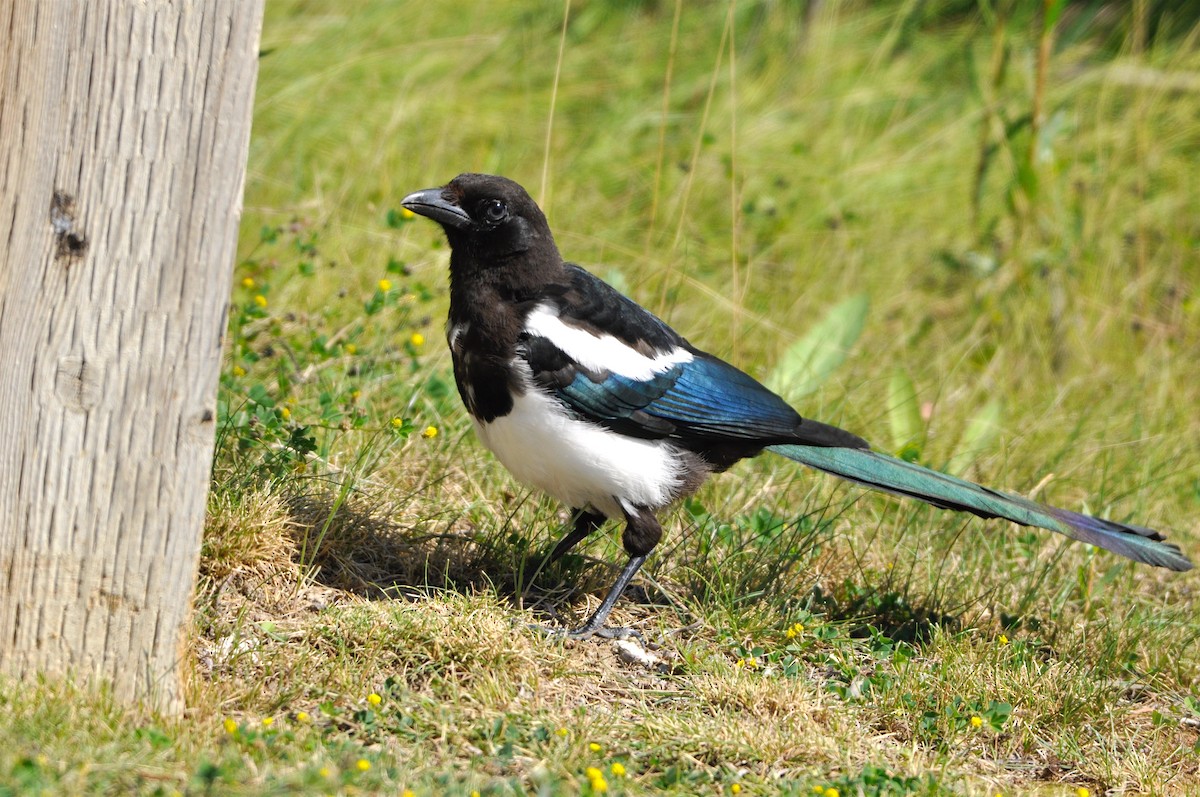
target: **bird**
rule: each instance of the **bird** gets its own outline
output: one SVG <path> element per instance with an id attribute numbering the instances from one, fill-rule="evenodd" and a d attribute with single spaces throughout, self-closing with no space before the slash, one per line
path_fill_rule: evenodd
<path id="1" fill-rule="evenodd" d="M 876 451 L 859 435 L 802 416 L 782 398 L 735 366 L 694 346 L 662 320 L 580 266 L 563 260 L 543 211 L 520 184 L 502 176 L 464 172 L 443 186 L 416 191 L 402 198 L 401 207 L 439 223 L 450 247 L 447 337 L 456 385 L 479 439 L 516 479 L 549 495 L 573 511 L 571 527 L 550 552 L 549 563 L 560 558 L 609 519 L 624 523 L 621 542 L 628 559 L 596 610 L 578 628 L 553 631 L 573 639 L 628 636 L 630 629 L 605 625 L 612 608 L 663 536 L 658 513 L 696 491 L 708 477 L 765 451 L 879 491 L 922 501 L 935 507 L 1047 529 L 1149 565 L 1185 572 L 1193 566 L 1187 557 L 1158 531 L 1037 503 Z"/>

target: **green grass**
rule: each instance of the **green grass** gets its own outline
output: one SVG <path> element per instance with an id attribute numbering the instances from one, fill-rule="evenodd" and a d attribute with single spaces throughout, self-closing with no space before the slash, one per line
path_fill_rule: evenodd
<path id="1" fill-rule="evenodd" d="M 398 198 L 471 169 L 508 174 L 542 199 L 564 252 L 661 314 L 697 344 L 765 379 L 845 299 L 865 294 L 868 315 L 852 346 L 797 404 L 804 414 L 846 426 L 887 450 L 1062 505 L 1164 528 L 1195 559 L 1200 553 L 1200 379 L 1200 161 L 1200 94 L 1184 79 L 1200 66 L 1193 23 L 1165 15 L 1143 54 L 1130 53 L 1124 28 L 1073 3 L 1060 21 L 1032 164 L 1029 159 L 1038 20 L 1020 15 L 1001 23 L 948 3 L 825 4 L 807 29 L 799 2 L 684 5 L 671 60 L 675 4 L 618 0 L 573 2 L 564 39 L 562 3 L 293 3 L 268 6 L 212 497 L 188 668 L 189 713 L 170 720 L 58 682 L 0 687 L 0 793 L 287 794 L 592 794 L 601 776 L 609 793 L 869 794 L 1181 794 L 1200 790 L 1200 607 L 1195 578 L 1143 568 L 1045 533 L 972 520 L 869 494 L 767 457 L 741 464 L 663 518 L 666 540 L 614 615 L 662 645 L 652 668 L 626 663 L 609 643 L 544 641 L 524 624 L 579 620 L 595 605 L 621 556 L 615 528 L 529 582 L 566 519 L 560 508 L 514 483 L 476 442 L 454 390 L 443 338 L 446 248 L 435 225 L 396 214 Z"/>

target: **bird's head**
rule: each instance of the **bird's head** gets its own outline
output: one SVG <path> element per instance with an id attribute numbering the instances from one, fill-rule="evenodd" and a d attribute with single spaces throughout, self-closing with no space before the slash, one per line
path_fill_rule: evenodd
<path id="1" fill-rule="evenodd" d="M 510 179 L 493 175 L 466 173 L 458 176 L 445 186 L 415 192 L 403 198 L 401 205 L 414 213 L 428 217 L 442 226 L 453 251 L 452 269 L 459 265 L 474 269 L 484 269 L 504 263 L 514 256 L 528 254 L 559 260 L 558 254 L 545 216 L 523 187 Z"/>

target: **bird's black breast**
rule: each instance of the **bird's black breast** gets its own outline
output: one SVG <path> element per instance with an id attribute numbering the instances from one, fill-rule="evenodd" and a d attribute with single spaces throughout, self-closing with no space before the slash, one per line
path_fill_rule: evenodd
<path id="1" fill-rule="evenodd" d="M 481 325 L 465 322 L 451 327 L 449 337 L 455 380 L 461 397 L 469 413 L 481 423 L 488 423 L 511 412 L 514 405 L 514 395 L 519 395 L 524 389 L 512 365 L 515 347 L 500 345 Z"/>

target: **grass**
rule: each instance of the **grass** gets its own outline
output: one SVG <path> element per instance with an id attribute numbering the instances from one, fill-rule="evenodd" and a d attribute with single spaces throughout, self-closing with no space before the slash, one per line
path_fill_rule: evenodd
<path id="1" fill-rule="evenodd" d="M 513 483 L 475 441 L 454 390 L 443 340 L 446 248 L 434 226 L 395 212 L 399 197 L 471 169 L 506 173 L 542 198 L 563 250 L 668 319 L 696 343 L 765 379 L 811 329 L 839 329 L 839 303 L 865 293 L 866 322 L 798 405 L 804 413 L 859 431 L 881 448 L 1063 505 L 1158 526 L 1197 557 L 1200 321 L 1198 95 L 1182 78 L 1200 67 L 1194 24 L 1162 10 L 1133 46 L 1122 22 L 1072 3 L 1057 22 L 1041 95 L 1036 77 L 1043 29 L 1033 10 L 997 17 L 945 3 L 821 4 L 811 20 L 792 1 L 705 7 L 650 2 L 325 4 L 293 0 L 268 7 L 212 496 L 189 662 L 189 713 L 166 719 L 58 681 L 0 688 L 0 793 L 240 794 L 593 794 L 1018 794 L 1187 793 L 1200 790 L 1200 607 L 1195 578 L 1146 569 L 1045 533 L 970 520 L 867 494 L 767 457 L 741 464 L 664 518 L 666 540 L 614 614 L 658 643 L 641 665 L 607 643 L 547 642 L 523 624 L 580 620 L 596 603 L 621 556 L 615 529 L 529 582 L 566 518 L 560 508 Z"/>

